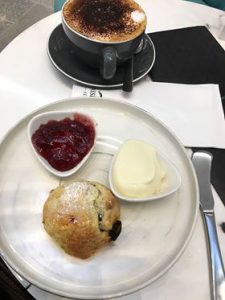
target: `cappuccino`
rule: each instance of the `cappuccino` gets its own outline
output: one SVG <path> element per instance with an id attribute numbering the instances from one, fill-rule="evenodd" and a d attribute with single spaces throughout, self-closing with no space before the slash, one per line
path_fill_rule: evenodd
<path id="1" fill-rule="evenodd" d="M 70 0 L 64 5 L 63 12 L 63 16 L 68 26 L 74 31 L 88 38 L 89 39 L 101 42 L 125 42 L 134 39 L 140 35 L 145 31 L 147 19 L 144 10 L 134 0 Z"/>

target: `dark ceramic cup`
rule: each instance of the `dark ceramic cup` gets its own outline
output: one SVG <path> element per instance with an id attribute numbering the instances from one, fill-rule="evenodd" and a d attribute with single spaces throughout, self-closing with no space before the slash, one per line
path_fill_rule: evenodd
<path id="1" fill-rule="evenodd" d="M 138 36 L 132 39 L 126 41 L 114 42 L 105 42 L 94 40 L 79 33 L 69 26 L 65 19 L 63 14 L 65 3 L 62 9 L 62 24 L 65 34 L 74 45 L 76 52 L 77 57 L 85 63 L 95 68 L 99 68 L 102 77 L 107 80 L 112 79 L 116 72 L 117 66 L 126 61 L 130 59 L 136 52 L 140 51 L 140 47 L 143 43 L 143 32 Z"/>

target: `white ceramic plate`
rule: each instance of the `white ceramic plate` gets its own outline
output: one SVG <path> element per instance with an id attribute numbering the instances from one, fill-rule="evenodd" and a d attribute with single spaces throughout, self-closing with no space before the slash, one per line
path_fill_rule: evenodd
<path id="1" fill-rule="evenodd" d="M 89 299 L 100 299 L 120 296 L 131 293 L 148 285 L 165 273 L 177 260 L 185 249 L 193 231 L 196 219 L 198 207 L 198 191 L 196 178 L 190 161 L 187 156 L 183 147 L 169 130 L 152 116 L 144 111 L 126 103 L 103 99 L 78 98 L 66 100 L 51 104 L 31 114 L 15 126 L 6 136 L 0 146 L 0 244 L 1 254 L 10 266 L 31 283 L 47 291 L 66 297 Z M 74 110 L 92 116 L 98 124 L 98 137 L 95 149 L 84 166 L 76 174 L 64 180 L 83 179 L 97 180 L 108 185 L 108 172 L 113 155 L 121 143 L 126 139 L 136 139 L 141 138 L 152 144 L 164 154 L 168 155 L 180 173 L 182 182 L 179 190 L 168 198 L 144 203 L 133 203 L 121 202 L 121 218 L 123 226 L 122 233 L 116 241 L 98 252 L 88 260 L 81 260 L 65 254 L 53 241 L 44 230 L 42 223 L 42 208 L 50 190 L 58 185 L 58 179 L 43 168 L 32 152 L 27 136 L 27 126 L 31 118 L 40 113 L 55 110 Z"/>

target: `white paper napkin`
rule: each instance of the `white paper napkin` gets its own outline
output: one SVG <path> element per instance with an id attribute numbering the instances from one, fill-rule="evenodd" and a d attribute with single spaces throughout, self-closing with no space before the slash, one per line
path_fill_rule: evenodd
<path id="1" fill-rule="evenodd" d="M 188 147 L 212 147 L 225 149 L 225 126 L 224 117 L 218 85 L 212 84 L 195 85 L 177 84 L 152 82 L 147 75 L 146 77 L 135 85 L 132 93 L 124 93 L 121 89 L 113 90 L 104 90 L 82 87 L 76 84 L 73 85 L 72 93 L 72 97 L 80 96 L 112 98 L 125 101 L 148 111 L 167 125 L 177 136 L 184 145 Z"/>

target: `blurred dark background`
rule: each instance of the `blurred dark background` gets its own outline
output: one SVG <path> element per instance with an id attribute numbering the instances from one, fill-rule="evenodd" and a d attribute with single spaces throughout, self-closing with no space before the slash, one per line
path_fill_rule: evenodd
<path id="1" fill-rule="evenodd" d="M 45 17 L 53 13 L 53 0 L 0 0 L 0 52 L 4 49 L 10 41 L 14 39 L 17 35 L 36 22 Z"/>

